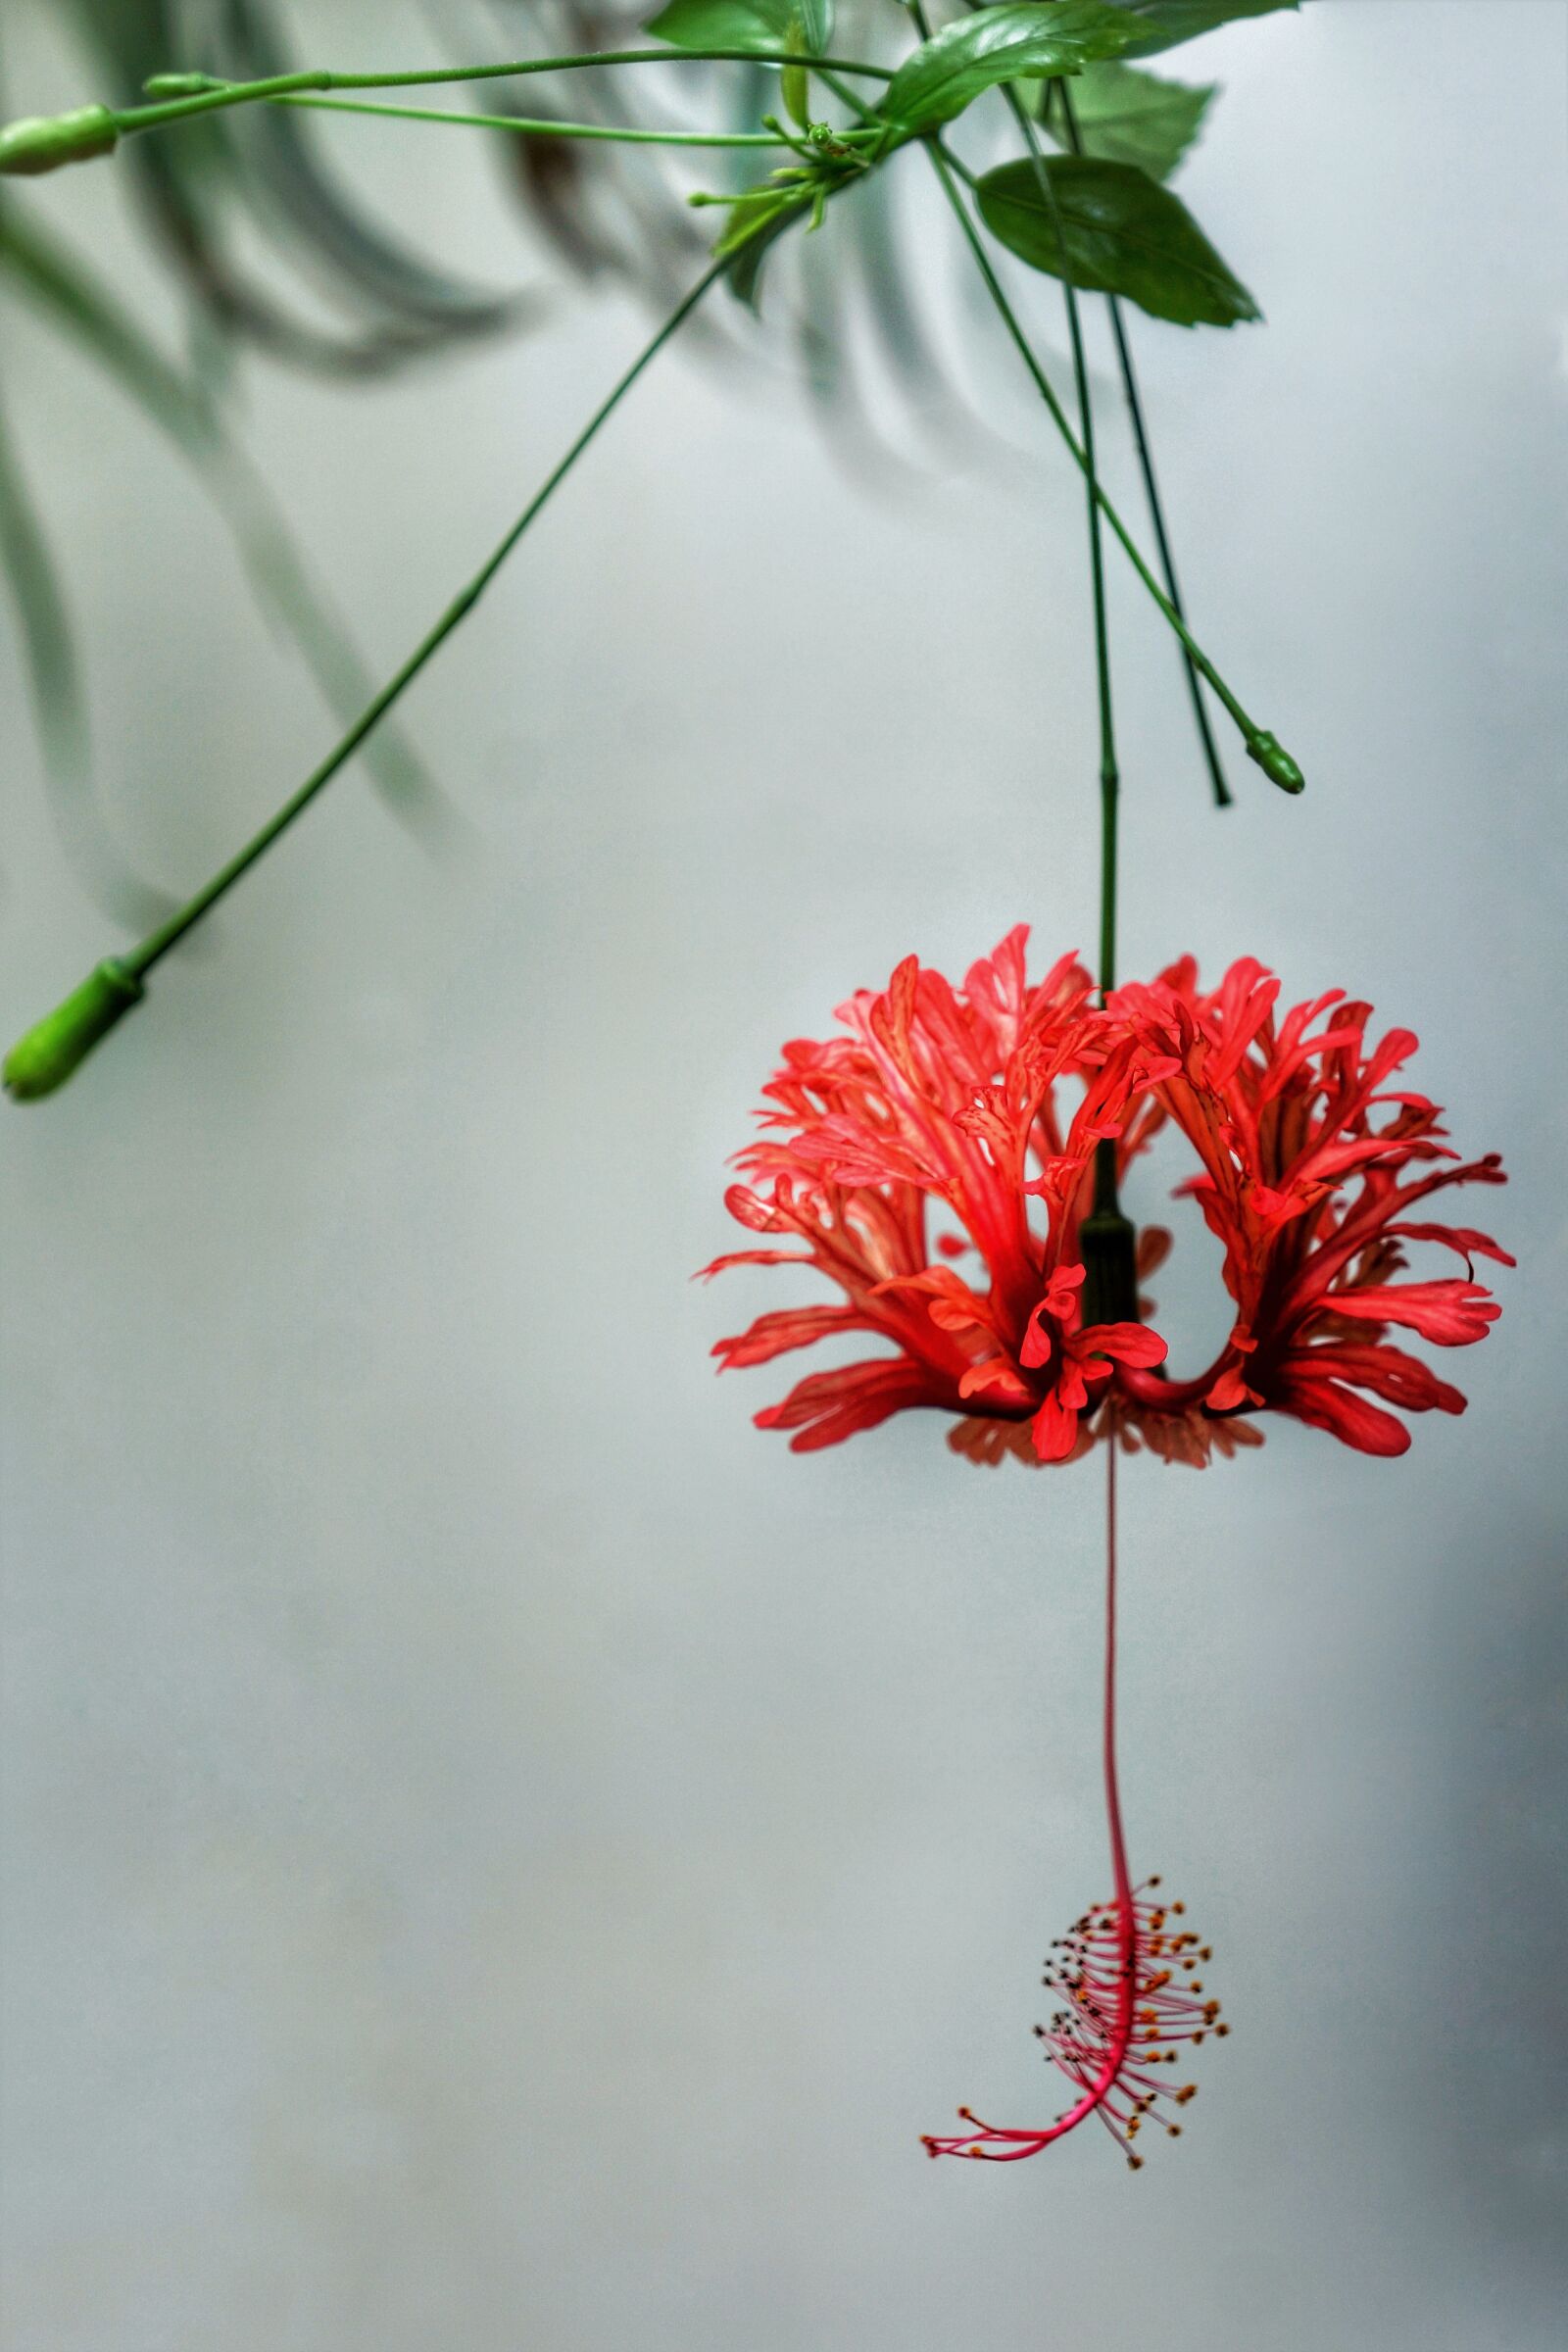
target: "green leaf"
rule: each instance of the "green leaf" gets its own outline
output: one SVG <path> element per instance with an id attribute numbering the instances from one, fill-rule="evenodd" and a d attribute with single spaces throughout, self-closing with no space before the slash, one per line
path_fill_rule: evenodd
<path id="1" fill-rule="evenodd" d="M 1227 23 L 1299 7 L 1299 0 L 1112 0 L 1113 5 L 1142 22 L 1144 29 L 1136 33 L 1125 54 L 1136 57 L 1150 56 L 1209 31 Z"/>
<path id="2" fill-rule="evenodd" d="M 760 279 L 762 264 L 769 249 L 791 224 L 803 208 L 799 204 L 779 210 L 755 221 L 749 234 L 727 246 L 734 256 L 728 275 L 728 284 L 735 297 L 755 313 L 760 311 Z"/>
<path id="3" fill-rule="evenodd" d="M 736 254 L 758 239 L 774 235 L 787 220 L 803 209 L 810 198 L 798 186 L 780 187 L 764 183 L 726 201 L 729 220 L 712 249 L 715 258 Z"/>
<path id="4" fill-rule="evenodd" d="M 1135 167 L 1088 158 L 1057 156 L 1041 160 L 1051 192 L 1042 191 L 1034 160 L 1021 159 L 986 173 L 979 183 L 980 208 L 987 224 L 1003 243 L 1033 267 L 1069 279 L 1077 288 L 1123 295 L 1153 316 L 1186 325 L 1204 323 L 1225 326 L 1261 317 L 1251 296 L 1230 271 L 1180 201 Z M 1066 247 L 1065 267 L 1055 224 L 1058 212 Z"/>
<path id="5" fill-rule="evenodd" d="M 1122 11 L 1097 0 L 1013 0 L 950 24 L 913 53 L 894 76 L 878 112 L 908 133 L 919 134 L 956 118 L 983 91 L 1016 77 L 1073 74 L 1093 61 L 1121 53 L 1141 36 Z"/>
<path id="6" fill-rule="evenodd" d="M 785 111 L 802 130 L 809 128 L 809 70 L 800 66 L 785 67 L 780 75 L 780 95 Z"/>
<path id="7" fill-rule="evenodd" d="M 1088 68 L 1072 86 L 1071 105 L 1084 153 L 1102 160 L 1136 166 L 1160 182 L 1170 177 L 1197 135 L 1215 89 L 1213 84 L 1195 87 L 1165 79 L 1115 61 L 1102 61 Z M 1068 145 L 1057 110 L 1052 107 L 1044 120 L 1058 144 Z"/>
<path id="8" fill-rule="evenodd" d="M 645 31 L 677 47 L 694 50 L 728 49 L 756 52 L 791 51 L 821 55 L 828 49 L 833 29 L 833 0 L 668 0 L 668 4 L 645 24 Z"/>

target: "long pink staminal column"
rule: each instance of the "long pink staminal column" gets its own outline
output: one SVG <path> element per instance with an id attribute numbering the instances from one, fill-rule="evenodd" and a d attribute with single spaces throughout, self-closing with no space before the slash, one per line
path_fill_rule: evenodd
<path id="1" fill-rule="evenodd" d="M 1211 1955 L 1193 1933 L 1168 1926 L 1184 1907 L 1152 1899 L 1157 1878 L 1135 1889 L 1130 1881 L 1119 1799 L 1115 1740 L 1116 1610 L 1116 1446 L 1106 1447 L 1106 1630 L 1103 1704 L 1103 1768 L 1113 1885 L 1111 1902 L 1084 1915 L 1054 1948 L 1064 1956 L 1048 1964 L 1046 1983 L 1065 1992 L 1071 2005 L 1036 2031 L 1056 2066 L 1079 2088 L 1076 2100 L 1048 2127 L 1021 2129 L 989 2126 L 965 2106 L 957 2112 L 972 2131 L 954 2136 L 923 2135 L 928 2154 L 1010 2163 L 1036 2154 L 1097 2113 L 1136 2169 L 1143 2163 L 1131 2145 L 1147 2116 L 1158 2121 L 1172 2137 L 1180 2133 L 1171 2112 L 1196 2096 L 1196 2084 L 1171 2084 L 1151 2070 L 1176 2063 L 1175 2043 L 1225 2034 L 1217 2001 L 1205 1998 L 1195 1969 Z"/>

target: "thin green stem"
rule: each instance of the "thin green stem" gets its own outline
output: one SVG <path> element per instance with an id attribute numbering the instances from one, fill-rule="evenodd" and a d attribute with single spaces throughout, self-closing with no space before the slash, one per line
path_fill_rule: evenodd
<path id="1" fill-rule="evenodd" d="M 1093 405 L 1076 289 L 1068 273 L 1066 241 L 1055 195 L 1032 121 L 1014 89 L 1007 85 L 1004 94 L 1028 147 L 1041 196 L 1052 219 L 1063 269 L 1062 281 L 1084 452 L 1100 730 L 1100 790 L 1102 836 L 1099 976 L 1102 1003 L 1114 985 L 1117 910 L 1119 777 L 1114 739 L 1113 701 Z"/>
<path id="2" fill-rule="evenodd" d="M 1185 610 L 1169 539 L 1130 345 L 1118 297 L 1108 293 L 1105 298 L 1163 580 L 1173 607 L 1185 620 Z M 1213 736 L 1199 671 L 1185 646 L 1181 651 L 1197 729 L 1211 781 L 1215 803 L 1220 808 L 1234 804 Z M 1060 107 L 1068 144 L 1074 155 L 1084 153 L 1078 125 L 1065 78 L 1048 85 Z"/>
<path id="3" fill-rule="evenodd" d="M 796 143 L 774 132 L 720 132 L 664 130 L 419 108 L 301 94 L 294 94 L 271 102 L 281 106 L 401 121 L 499 130 L 532 138 L 552 138 L 702 149 L 758 148 L 776 150 Z"/>
<path id="4" fill-rule="evenodd" d="M 1053 223 L 1062 267 L 1062 282 L 1079 409 L 1086 479 L 1100 728 L 1100 793 L 1101 838 L 1099 975 L 1102 1005 L 1115 985 L 1118 891 L 1119 776 L 1114 740 L 1113 707 L 1094 411 L 1079 310 L 1060 212 L 1035 128 L 1014 88 L 1007 86 L 1004 93 L 1030 153 L 1036 181 Z M 1137 1318 L 1134 1231 L 1119 1205 L 1116 1143 L 1104 1138 L 1096 1146 L 1093 1206 L 1079 1234 L 1085 1269 L 1083 1313 L 1090 1323 Z M 1113 1845 L 1120 1871 L 1119 1887 L 1125 1885 L 1115 1782 L 1113 1730 L 1114 1571 L 1112 1566 L 1106 1699 L 1106 1783 Z M 1107 1504 L 1114 1530 L 1114 1485 Z"/>
<path id="5" fill-rule="evenodd" d="M 891 81 L 891 71 L 859 60 L 821 59 L 787 49 L 769 52 L 731 48 L 693 50 L 662 45 L 443 69 L 434 67 L 387 73 L 350 73 L 308 69 L 245 82 L 214 82 L 141 107 L 115 112 L 114 123 L 121 136 L 162 127 L 197 116 L 254 102 L 281 99 L 308 93 L 440 85 L 608 66 L 657 63 L 730 62 L 820 69 L 825 63 L 839 72 Z M 168 76 L 180 82 L 209 81 L 209 77 Z"/>
<path id="6" fill-rule="evenodd" d="M 1269 732 L 1257 726 L 1215 667 L 1157 580 L 1114 506 L 1097 482 L 1095 492 L 1097 504 L 1154 603 L 1243 734 L 1249 754 L 1281 789 L 1294 793 L 1303 789 L 1299 769 Z M 950 158 L 940 140 L 930 136 L 923 142 L 993 301 L 1058 431 L 1081 471 L 1089 478 L 1088 462 L 1056 396 L 1006 297 L 954 179 Z"/>
<path id="7" fill-rule="evenodd" d="M 475 605 L 516 544 L 632 385 L 730 266 L 727 258 L 712 263 L 628 368 L 485 562 L 322 761 L 251 840 L 189 901 L 120 961 L 137 984 L 279 838 L 341 768 Z"/>

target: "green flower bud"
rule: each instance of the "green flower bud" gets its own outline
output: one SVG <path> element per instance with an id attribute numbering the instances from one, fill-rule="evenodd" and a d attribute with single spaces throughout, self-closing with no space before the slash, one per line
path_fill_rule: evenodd
<path id="1" fill-rule="evenodd" d="M 23 118 L 0 129 L 0 173 L 39 174 L 67 165 L 112 152 L 118 143 L 119 127 L 113 112 L 99 103 L 51 117 Z"/>
<path id="2" fill-rule="evenodd" d="M 204 94 L 224 86 L 217 77 L 198 72 L 166 72 L 149 76 L 142 84 L 143 95 L 153 101 L 175 99 Z"/>
<path id="3" fill-rule="evenodd" d="M 1304 779 L 1298 766 L 1273 734 L 1265 731 L 1250 736 L 1247 743 L 1248 754 L 1262 769 L 1269 779 L 1283 790 L 1292 794 L 1299 794 L 1304 788 Z"/>
<path id="4" fill-rule="evenodd" d="M 86 981 L 14 1046 L 0 1069 L 0 1078 L 15 1101 L 28 1101 L 47 1096 L 66 1082 L 95 1046 L 145 994 L 142 982 L 123 962 L 112 956 L 99 964 Z"/>

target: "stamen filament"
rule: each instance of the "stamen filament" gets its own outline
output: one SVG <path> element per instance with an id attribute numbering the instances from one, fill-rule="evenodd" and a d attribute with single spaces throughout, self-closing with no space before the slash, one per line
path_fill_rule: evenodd
<path id="1" fill-rule="evenodd" d="M 1186 1969 L 1197 1964 L 1187 1954 L 1197 1936 L 1167 1925 L 1183 1906 L 1150 1900 L 1156 1878 L 1134 1889 L 1127 1869 L 1116 1762 L 1116 1446 L 1106 1446 L 1106 1612 L 1102 1759 L 1113 1886 L 1112 1900 L 1084 1914 L 1052 1949 L 1067 1956 L 1048 1961 L 1046 1982 L 1064 1993 L 1070 2005 L 1035 2031 L 1056 2067 L 1079 2090 L 1078 2098 L 1049 2126 L 1026 2130 L 989 2126 L 966 2107 L 958 2110 L 967 2133 L 923 2137 L 928 2153 L 985 2161 L 1016 2161 L 1039 2152 L 1097 2113 L 1135 2170 L 1143 2164 L 1131 2144 L 1146 2117 L 1179 2136 L 1169 2110 L 1188 2104 L 1197 2086 L 1171 2084 L 1151 2070 L 1177 2063 L 1177 2044 L 1223 2033 L 1216 2001 L 1198 2002 L 1200 1984 L 1179 1986 L 1167 1958 Z"/>

